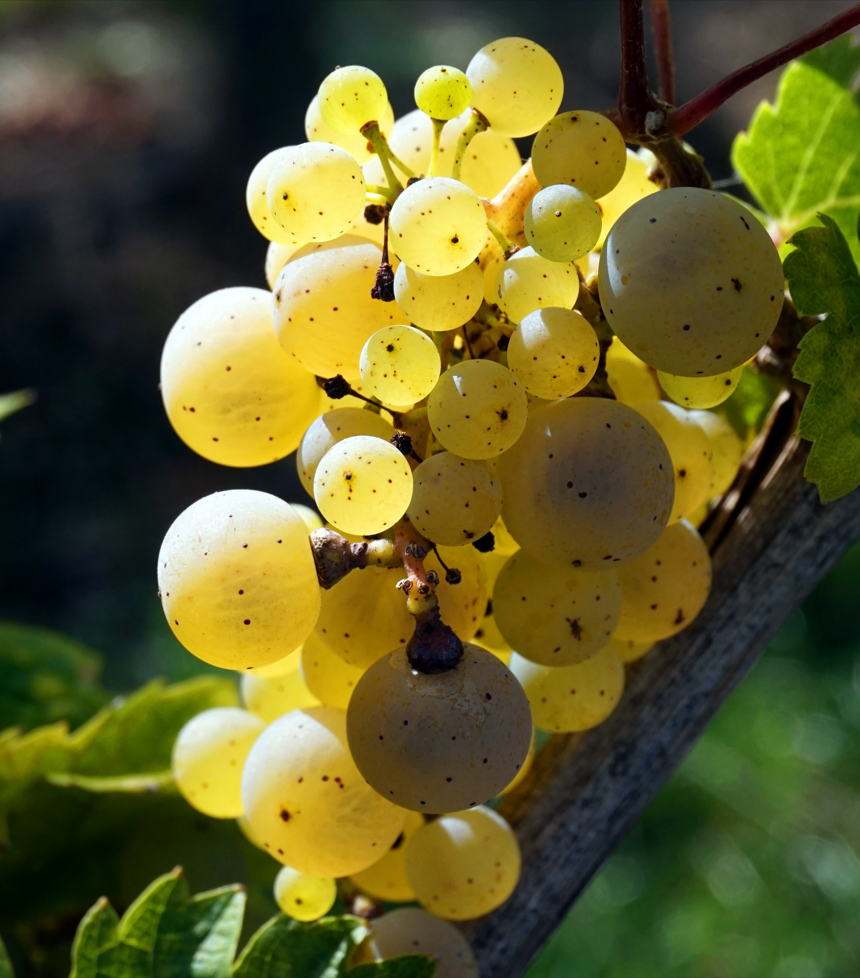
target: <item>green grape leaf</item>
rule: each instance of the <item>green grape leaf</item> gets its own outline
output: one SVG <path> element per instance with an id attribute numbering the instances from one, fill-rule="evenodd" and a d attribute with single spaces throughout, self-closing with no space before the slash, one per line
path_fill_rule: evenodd
<path id="1" fill-rule="evenodd" d="M 794 233 L 790 243 L 796 248 L 785 260 L 784 269 L 794 303 L 802 315 L 826 314 L 826 318 L 811 329 L 799 343 L 800 353 L 794 368 L 794 376 L 811 385 L 798 425 L 798 434 L 813 443 L 805 471 L 806 478 L 818 484 L 820 498 L 824 502 L 839 498 L 860 484 L 860 275 L 848 244 L 835 219 L 821 213 L 822 227 L 812 227 Z"/>
<path id="2" fill-rule="evenodd" d="M 11 962 L 6 951 L 6 948 L 1 938 L 0 940 L 0 978 L 14 978 L 14 974 Z"/>
<path id="3" fill-rule="evenodd" d="M 437 965 L 434 959 L 426 955 L 408 955 L 376 962 L 365 962 L 350 969 L 347 973 L 348 978 L 435 978 L 437 974 Z"/>
<path id="4" fill-rule="evenodd" d="M 749 436 L 760 432 L 769 411 L 781 389 L 775 381 L 745 366 L 738 386 L 729 398 L 714 410 L 728 421 L 742 440 L 747 440 Z"/>
<path id="5" fill-rule="evenodd" d="M 818 211 L 831 215 L 848 239 L 855 258 L 860 258 L 860 244 L 853 233 L 860 210 L 860 107 L 851 84 L 860 66 L 860 50 L 848 34 L 788 66 L 780 78 L 775 105 L 763 102 L 755 112 L 747 132 L 737 135 L 732 150 L 732 163 L 761 208 L 771 217 L 774 239 L 784 242 L 801 228 L 814 224 Z"/>
<path id="6" fill-rule="evenodd" d="M 344 973 L 353 950 L 367 933 L 366 926 L 357 918 L 348 916 L 324 918 L 312 923 L 302 923 L 278 914 L 261 927 L 250 939 L 233 969 L 232 974 L 236 978 L 336 978 Z"/>

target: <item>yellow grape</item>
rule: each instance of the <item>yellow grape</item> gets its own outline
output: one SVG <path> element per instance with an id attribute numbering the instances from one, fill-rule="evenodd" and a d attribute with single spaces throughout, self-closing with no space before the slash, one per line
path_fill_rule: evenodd
<path id="1" fill-rule="evenodd" d="M 528 754 L 520 770 L 514 778 L 500 794 L 503 796 L 508 794 L 518 787 L 528 774 L 532 767 L 536 752 L 536 737 L 533 731 Z"/>
<path id="2" fill-rule="evenodd" d="M 285 864 L 277 874 L 274 885 L 274 896 L 279 909 L 286 915 L 298 921 L 307 922 L 316 920 L 328 913 L 337 898 L 337 885 L 335 879 L 304 874 Z"/>
<path id="3" fill-rule="evenodd" d="M 510 338 L 507 354 L 508 366 L 528 393 L 547 400 L 569 397 L 583 389 L 593 377 L 599 362 L 599 343 L 593 328 L 578 311 L 561 308 L 541 308 L 525 316 Z"/>
<path id="4" fill-rule="evenodd" d="M 375 154 L 370 147 L 367 138 L 359 133 L 342 133 L 328 125 L 323 118 L 319 106 L 319 98 L 316 94 L 311 101 L 306 112 L 304 124 L 307 139 L 312 142 L 324 142 L 336 145 L 348 152 L 361 166 L 373 158 Z M 387 100 L 382 118 L 378 120 L 381 132 L 385 135 L 391 134 L 394 123 L 394 112 Z"/>
<path id="5" fill-rule="evenodd" d="M 320 86 L 317 98 L 320 112 L 324 121 L 337 132 L 347 135 L 360 133 L 363 126 L 372 121 L 384 120 L 389 106 L 386 88 L 380 77 L 366 67 L 353 65 L 338 68 L 327 76 Z"/>
<path id="6" fill-rule="evenodd" d="M 403 831 L 391 848 L 380 860 L 361 872 L 350 877 L 351 881 L 363 891 L 376 899 L 394 902 L 411 902 L 415 900 L 415 895 L 406 873 L 406 854 L 408 843 L 425 823 L 424 817 L 416 812 L 408 812 Z"/>
<path id="7" fill-rule="evenodd" d="M 611 228 L 622 214 L 633 204 L 647 196 L 658 191 L 659 185 L 648 179 L 648 165 L 634 152 L 628 149 L 626 166 L 620 181 L 609 193 L 601 197 L 598 205 L 602 215 L 602 229 L 595 247 L 599 249 L 603 247 L 605 239 Z"/>
<path id="8" fill-rule="evenodd" d="M 541 46 L 524 38 L 506 37 L 492 42 L 484 47 L 472 58 L 466 72 L 473 90 L 472 107 L 480 111 L 496 132 L 509 137 L 523 137 L 535 133 L 554 116 L 561 102 L 564 88 L 562 73 L 555 59 Z"/>
<path id="9" fill-rule="evenodd" d="M 675 476 L 675 498 L 669 522 L 675 522 L 693 512 L 708 498 L 713 478 L 713 450 L 709 438 L 690 413 L 680 406 L 667 401 L 651 401 L 634 405 L 635 411 L 648 420 L 663 440 L 671 458 Z"/>
<path id="10" fill-rule="evenodd" d="M 319 700 L 307 687 L 300 669 L 301 650 L 297 650 L 299 654 L 290 656 L 290 669 L 275 676 L 262 677 L 254 673 L 244 673 L 240 680 L 240 689 L 242 700 L 247 710 L 268 724 L 283 715 L 297 709 L 319 705 Z M 306 641 L 312 641 L 312 635 Z"/>
<path id="11" fill-rule="evenodd" d="M 436 543 L 451 546 L 462 546 L 485 535 L 494 524 L 501 510 L 502 502 L 501 488 L 490 466 L 482 460 L 463 459 L 449 452 L 440 452 L 423 461 L 413 472 L 413 496 L 407 512 L 410 519 L 422 535 Z"/>
<path id="12" fill-rule="evenodd" d="M 274 289 L 277 277 L 281 270 L 298 250 L 302 247 L 301 243 L 291 244 L 282 244 L 275 242 L 270 242 L 266 254 L 264 272 L 269 289 Z"/>
<path id="13" fill-rule="evenodd" d="M 476 918 L 490 912 L 499 906 L 511 895 L 519 879 L 521 864 L 520 849 L 514 832 L 501 815 L 491 809 L 482 806 L 475 809 L 445 815 L 424 825 L 411 841 L 406 856 L 407 872 L 418 900 L 426 908 L 444 919 L 465 920 Z"/>
<path id="14" fill-rule="evenodd" d="M 302 518 L 310 532 L 324 526 L 324 522 L 317 512 L 309 507 L 302 504 L 292 503 L 294 509 Z"/>
<path id="15" fill-rule="evenodd" d="M 293 711 L 272 722 L 257 740 L 247 758 L 242 778 L 242 801 L 251 831 L 275 859 L 301 872 L 327 878 L 345 877 L 368 867 L 389 849 L 403 829 L 406 813 L 377 794 L 362 778 L 347 748 L 344 712 L 322 706 Z"/>
<path id="16" fill-rule="evenodd" d="M 494 535 L 495 543 L 494 555 L 498 555 L 509 556 L 514 553 L 519 549 L 519 545 L 510 533 L 505 524 L 503 519 L 500 515 L 492 529 Z"/>
<path id="17" fill-rule="evenodd" d="M 633 352 L 655 368 L 677 376 L 702 377 L 726 372 L 748 361 L 765 342 L 775 326 L 782 308 L 784 280 L 780 257 L 767 231 L 742 205 L 714 191 L 688 187 L 667 189 L 637 202 L 620 217 L 608 235 L 600 257 L 599 286 L 602 308 L 612 329 Z"/>
<path id="18" fill-rule="evenodd" d="M 264 728 L 264 723 L 252 714 L 234 707 L 221 707 L 203 711 L 192 718 L 181 729 L 174 744 L 172 755 L 172 772 L 177 788 L 192 807 L 209 816 L 219 818 L 236 818 L 242 815 L 241 781 L 243 765 L 253 744 Z"/>
<path id="19" fill-rule="evenodd" d="M 534 663 L 515 652 L 511 658 L 511 670 L 522 685 L 529 700 L 535 727 L 554 733 L 580 732 L 596 726 L 605 721 L 618 704 L 623 693 L 625 677 L 624 664 L 618 653 L 610 644 L 599 652 L 578 664 L 553 668 Z"/>
<path id="20" fill-rule="evenodd" d="M 321 459 L 314 477 L 314 498 L 323 516 L 337 528 L 349 533 L 364 535 L 380 533 L 394 525 L 404 514 L 411 498 L 413 481 L 411 468 L 399 450 L 382 438 L 358 435 L 338 441 Z"/>
<path id="21" fill-rule="evenodd" d="M 663 389 L 674 402 L 688 409 L 705 409 L 713 407 L 727 400 L 738 386 L 744 369 L 743 364 L 728 372 L 704 377 L 678 377 L 657 370 L 657 377 Z"/>
<path id="22" fill-rule="evenodd" d="M 360 359 L 360 370 L 363 381 L 376 397 L 385 403 L 396 406 L 411 405 L 427 396 L 436 384 L 440 371 L 440 355 L 432 339 L 418 329 L 405 325 L 395 325 L 383 328 L 372 335 L 364 345 Z"/>
<path id="23" fill-rule="evenodd" d="M 505 261 L 505 255 L 493 237 L 489 243 L 485 257 L 484 272 L 484 299 L 489 306 L 498 305 L 499 299 L 496 288 L 496 279 L 500 269 Z"/>
<path id="24" fill-rule="evenodd" d="M 495 288 L 496 302 L 512 322 L 518 323 L 537 308 L 554 307 L 572 309 L 579 293 L 579 280 L 576 267 L 573 262 L 550 261 L 538 255 L 531 246 L 519 250 L 499 266 L 496 276 Z"/>
<path id="25" fill-rule="evenodd" d="M 479 264 L 472 262 L 459 272 L 444 276 L 425 275 L 410 268 L 404 263 L 400 264 L 395 274 L 394 285 L 396 301 L 412 323 L 421 328 L 432 331 L 445 331 L 457 328 L 469 322 L 481 305 L 483 294 L 483 275 Z"/>
<path id="26" fill-rule="evenodd" d="M 170 423 L 181 439 L 195 452 L 218 464 L 240 467 L 257 466 L 275 461 L 295 451 L 303 431 L 321 409 L 321 392 L 313 377 L 280 349 L 272 329 L 270 296 L 261 289 L 236 287 L 216 291 L 197 301 L 180 316 L 167 338 L 161 357 L 161 394 Z"/>
<path id="27" fill-rule="evenodd" d="M 414 954 L 426 954 L 434 959 L 437 967 L 436 975 L 440 978 L 480 978 L 477 962 L 468 940 L 458 928 L 447 921 L 418 908 L 404 908 L 387 913 L 371 922 L 369 935 L 357 949 L 353 960 L 355 964 L 372 961 L 379 961 Z"/>
<path id="28" fill-rule="evenodd" d="M 500 631 L 513 648 L 532 661 L 549 666 L 570 665 L 587 659 L 604 647 L 615 629 L 622 611 L 622 594 L 618 576 L 613 570 L 587 572 L 571 567 L 558 567 L 539 562 L 522 550 L 508 558 L 496 581 L 493 592 L 493 611 Z"/>
<path id="29" fill-rule="evenodd" d="M 600 113 L 578 110 L 557 115 L 546 123 L 535 138 L 532 150 L 532 162 L 536 178 L 544 188 L 556 184 L 568 184 L 586 193 L 595 200 L 609 193 L 621 180 L 627 161 L 627 154 L 624 139 L 616 125 Z"/>
<path id="30" fill-rule="evenodd" d="M 306 525 L 289 504 L 267 493 L 251 490 L 228 490 L 207 496 L 188 507 L 173 523 L 164 538 L 158 558 L 158 584 L 164 613 L 176 637 L 193 654 L 214 666 L 242 670 L 269 665 L 298 647 L 312 630 L 320 610 L 320 589 Z"/>
<path id="31" fill-rule="evenodd" d="M 555 262 L 568 262 L 581 258 L 593 248 L 599 237 L 602 225 L 601 213 L 595 201 L 585 191 L 563 184 L 557 184 L 541 190 L 527 205 L 524 217 L 524 230 L 528 243 L 542 257 Z"/>
<path id="32" fill-rule="evenodd" d="M 616 633 L 618 639 L 632 639 L 638 642 L 655 642 L 675 634 L 688 626 L 700 612 L 709 594 L 711 583 L 711 562 L 707 547 L 696 529 L 688 521 L 683 520 L 668 527 L 654 545 L 637 559 L 618 570 L 623 595 L 621 615 Z"/>
<path id="33" fill-rule="evenodd" d="M 295 234 L 281 226 L 274 218 L 270 209 L 267 197 L 267 184 L 273 166 L 280 155 L 294 147 L 285 147 L 271 151 L 256 164 L 249 177 L 246 189 L 246 206 L 252 222 L 259 232 L 272 243 L 288 248 L 297 248 L 303 243 Z"/>
<path id="34" fill-rule="evenodd" d="M 375 662 L 363 675 L 353 693 L 347 713 L 347 730 L 350 752 L 363 776 L 380 794 L 404 808 L 425 813 L 448 812 L 474 806 L 496 795 L 509 783 L 526 758 L 532 729 L 527 699 L 507 668 L 491 653 L 475 645 L 466 645 L 463 658 L 455 668 L 437 675 L 413 671 L 402 648 Z"/>
<path id="35" fill-rule="evenodd" d="M 620 657 L 625 664 L 637 661 L 643 657 L 654 648 L 654 642 L 638 642 L 632 639 L 623 639 L 613 636 L 607 644 L 607 647 L 612 648 Z"/>
<path id="36" fill-rule="evenodd" d="M 346 710 L 352 693 L 364 670 L 347 662 L 333 651 L 313 632 L 304 643 L 301 653 L 301 675 L 305 685 L 312 696 L 325 705 Z"/>
<path id="37" fill-rule="evenodd" d="M 502 661 L 505 665 L 509 664 L 512 648 L 501 634 L 496 623 L 494 615 L 490 613 L 485 615 L 478 630 L 473 639 L 474 643 L 486 649 Z M 487 606 L 492 609 L 491 601 Z"/>
<path id="38" fill-rule="evenodd" d="M 301 652 L 301 646 L 285 656 L 266 666 L 255 668 L 252 674 L 257 678 L 271 678 L 285 675 L 292 672 L 298 668 Z M 295 504 L 291 504 L 297 511 L 300 507 Z"/>
<path id="39" fill-rule="evenodd" d="M 414 96 L 418 108 L 432 119 L 448 120 L 457 117 L 468 108 L 472 93 L 470 82 L 466 75 L 457 68 L 441 65 L 426 69 L 419 77 L 414 88 Z"/>
<path id="40" fill-rule="evenodd" d="M 504 496 L 502 519 L 515 540 L 540 561 L 602 571 L 639 555 L 658 538 L 672 511 L 674 477 L 669 452 L 656 430 L 633 409 L 610 399 L 579 397 L 547 403 L 531 411 L 527 426 L 517 444 L 500 459 L 498 469 Z"/>
<path id="41" fill-rule="evenodd" d="M 317 468 L 324 455 L 336 444 L 344 439 L 358 435 L 373 436 L 388 441 L 394 434 L 393 426 L 378 414 L 373 411 L 349 407 L 351 408 L 337 408 L 316 418 L 305 431 L 296 454 L 296 462 L 300 481 L 309 494 L 313 495 L 313 483 Z"/>
<path id="42" fill-rule="evenodd" d="M 493 361 L 480 359 L 465 361 L 448 369 L 443 373 L 428 400 L 428 420 L 433 433 L 445 448 L 464 458 L 487 459 L 508 451 L 521 435 L 528 416 L 527 396 L 509 369 Z"/>
<path id="43" fill-rule="evenodd" d="M 244 815 L 240 815 L 236 820 L 237 825 L 244 837 L 254 846 L 262 850 L 263 847 L 254 836 L 247 820 Z"/>
<path id="44" fill-rule="evenodd" d="M 609 383 L 618 400 L 627 405 L 633 405 L 643 401 L 659 400 L 662 394 L 654 372 L 649 366 L 633 354 L 616 336 L 612 341 L 606 356 L 606 367 Z"/>
<path id="45" fill-rule="evenodd" d="M 375 228 L 367 223 L 362 216 L 351 228 L 350 232 L 333 239 L 325 241 L 304 243 L 295 245 L 286 245 L 270 242 L 265 261 L 265 276 L 270 289 L 274 290 L 277 278 L 282 268 L 292 260 L 322 251 L 354 244 L 363 244 L 370 240 L 382 248 L 382 230 L 377 234 Z M 394 265 L 398 264 L 395 257 Z M 363 225 L 359 230 L 358 224 Z"/>
<path id="46" fill-rule="evenodd" d="M 743 458 L 744 444 L 729 422 L 722 417 L 709 411 L 697 411 L 690 412 L 691 417 L 708 435 L 713 451 L 713 478 L 709 494 L 709 498 L 715 498 L 724 494 L 733 482 Z"/>

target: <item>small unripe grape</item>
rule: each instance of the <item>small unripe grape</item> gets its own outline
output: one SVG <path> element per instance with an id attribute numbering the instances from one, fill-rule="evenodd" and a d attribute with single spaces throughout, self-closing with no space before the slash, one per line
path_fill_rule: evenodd
<path id="1" fill-rule="evenodd" d="M 405 262 L 399 265 L 395 274 L 394 287 L 396 301 L 412 323 L 421 328 L 432 331 L 445 331 L 457 328 L 469 322 L 480 307 L 483 297 L 483 276 L 480 266 L 475 262 L 468 264 L 464 269 L 451 275 L 439 276 L 422 274 L 408 267 Z"/>
<path id="2" fill-rule="evenodd" d="M 538 255 L 531 246 L 518 251 L 505 261 L 497 271 L 495 289 L 496 301 L 512 322 L 518 323 L 536 309 L 548 307 L 572 308 L 579 293 L 579 281 L 576 265 L 572 262 L 562 262 L 550 261 Z"/>
<path id="3" fill-rule="evenodd" d="M 419 77 L 416 83 L 414 93 L 416 103 L 419 109 L 434 119 L 445 120 L 453 119 L 468 108 L 472 93 L 471 85 L 466 75 L 458 69 L 450 66 L 435 66 L 424 71 Z"/>
<path id="4" fill-rule="evenodd" d="M 621 180 L 627 161 L 626 144 L 617 126 L 604 116 L 594 112 L 579 110 L 557 115 L 545 124 L 535 138 L 532 149 L 532 162 L 536 179 L 545 187 L 557 184 L 568 184 L 586 193 L 593 199 L 601 198 L 612 190 Z"/>
<path id="5" fill-rule="evenodd" d="M 581 314 L 574 310 L 551 307 L 537 310 L 525 316 L 510 338 L 507 354 L 509 367 L 529 394 L 548 400 L 569 397 L 586 387 L 596 372 L 599 360 L 599 343 L 593 328 Z"/>
<path id="6" fill-rule="evenodd" d="M 360 361 L 361 377 L 365 384 L 383 403 L 395 406 L 410 405 L 426 397 L 434 387 L 439 377 L 441 361 L 439 353 L 432 339 L 418 329 L 405 325 L 396 325 L 383 328 L 372 335 L 363 346 Z"/>
<path id="7" fill-rule="evenodd" d="M 710 411 L 698 410 L 690 412 L 690 416 L 708 435 L 713 451 L 713 477 L 708 497 L 713 498 L 723 495 L 733 482 L 744 454 L 744 445 L 732 426 L 722 417 Z"/>
<path id="8" fill-rule="evenodd" d="M 620 402 L 629 405 L 633 405 L 642 402 L 661 399 L 661 392 L 654 371 L 627 348 L 618 338 L 614 337 L 606 355 L 606 370 L 610 386 Z"/>
<path id="9" fill-rule="evenodd" d="M 299 654 L 289 657 L 289 670 L 275 676 L 261 676 L 251 673 L 244 673 L 240 680 L 240 690 L 242 701 L 247 710 L 268 724 L 292 710 L 319 705 L 320 701 L 307 687 L 300 669 L 301 650 L 297 650 Z M 305 641 L 311 641 L 313 633 Z"/>
<path id="10" fill-rule="evenodd" d="M 353 691 L 364 670 L 349 663 L 335 653 L 313 632 L 306 640 L 301 651 L 301 676 L 307 689 L 316 700 L 324 705 L 346 710 Z"/>
<path id="11" fill-rule="evenodd" d="M 741 365 L 728 372 L 704 377 L 678 377 L 657 370 L 658 379 L 663 389 L 673 401 L 687 409 L 704 409 L 716 406 L 729 398 L 739 384 L 744 369 Z"/>
<path id="12" fill-rule="evenodd" d="M 309 494 L 313 496 L 313 483 L 317 468 L 324 455 L 336 444 L 344 439 L 358 435 L 373 436 L 388 441 L 394 433 L 392 425 L 377 413 L 359 408 L 338 408 L 316 418 L 305 431 L 296 454 L 296 462 L 300 481 Z"/>
<path id="13" fill-rule="evenodd" d="M 371 922 L 369 935 L 356 951 L 354 962 L 377 961 L 414 954 L 426 954 L 434 959 L 437 967 L 436 974 L 439 978 L 480 978 L 478 966 L 468 940 L 459 929 L 445 920 L 418 908 L 404 908 L 387 913 Z"/>
<path id="14" fill-rule="evenodd" d="M 299 247 L 304 242 L 291 231 L 281 226 L 272 215 L 267 198 L 267 187 L 269 176 L 277 158 L 283 153 L 295 147 L 284 147 L 270 152 L 257 163 L 250 174 L 246 188 L 246 204 L 249 215 L 258 231 L 271 242 L 294 248 Z"/>
<path id="15" fill-rule="evenodd" d="M 337 885 L 334 879 L 314 876 L 300 872 L 289 866 L 283 866 L 276 877 L 274 887 L 274 896 L 279 909 L 286 915 L 298 921 L 307 922 L 316 920 L 328 913 L 337 898 Z"/>
<path id="16" fill-rule="evenodd" d="M 392 902 L 413 902 L 416 898 L 406 872 L 406 855 L 408 844 L 417 832 L 425 823 L 424 817 L 416 812 L 408 812 L 403 831 L 391 848 L 382 858 L 367 869 L 350 877 L 351 881 L 363 891 L 374 898 Z"/>
<path id="17" fill-rule="evenodd" d="M 328 125 L 323 118 L 319 106 L 319 96 L 315 95 L 308 107 L 305 117 L 305 133 L 308 141 L 331 143 L 347 151 L 361 166 L 376 157 L 364 135 L 354 133 L 344 134 Z M 394 124 L 394 114 L 390 103 L 387 103 L 382 117 L 378 121 L 381 133 L 386 136 L 391 134 Z"/>
<path id="18" fill-rule="evenodd" d="M 324 121 L 338 132 L 345 134 L 358 134 L 364 125 L 372 121 L 379 122 L 385 118 L 388 105 L 387 91 L 380 77 L 368 68 L 354 65 L 337 68 L 325 78 L 319 88 L 318 97 L 319 110 Z"/>
<path id="19" fill-rule="evenodd" d="M 542 189 L 529 203 L 524 214 L 524 231 L 530 246 L 542 257 L 555 262 L 569 262 L 580 258 L 593 248 L 599 237 L 602 225 L 601 212 L 594 200 L 585 192 L 575 187 L 559 184 Z"/>

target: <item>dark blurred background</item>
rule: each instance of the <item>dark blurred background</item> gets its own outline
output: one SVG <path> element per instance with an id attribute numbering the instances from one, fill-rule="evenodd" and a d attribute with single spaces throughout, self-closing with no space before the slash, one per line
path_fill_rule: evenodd
<path id="1" fill-rule="evenodd" d="M 155 555 L 168 524 L 192 501 L 219 488 L 248 487 L 302 500 L 292 458 L 254 471 L 219 468 L 190 453 L 168 427 L 157 388 L 161 344 L 177 316 L 202 294 L 233 284 L 264 286 L 265 244 L 245 215 L 244 186 L 251 168 L 269 149 L 303 140 L 303 115 L 323 76 L 337 64 L 364 63 L 384 77 L 396 115 L 411 111 L 413 82 L 422 69 L 441 62 L 465 68 L 473 52 L 495 37 L 518 33 L 544 44 L 559 61 L 567 81 L 562 109 L 606 109 L 616 98 L 618 50 L 617 5 L 609 0 L 318 0 L 314 4 L 250 0 L 96 1 L 2 0 L 0 21 L 0 392 L 33 387 L 39 402 L 3 424 L 0 453 L 0 617 L 57 628 L 105 655 L 104 684 L 124 692 L 157 674 L 179 679 L 205 669 L 177 645 L 164 622 L 155 589 Z M 854 551 L 796 616 L 619 853 L 613 858 L 532 970 L 533 975 L 843 975 L 860 973 L 860 772 L 860 551 Z M 850 5 L 832 0 L 672 0 L 679 99 L 689 98 L 721 76 L 813 27 Z M 773 97 L 776 76 L 769 76 L 728 103 L 692 135 L 714 178 L 730 178 L 729 145 L 761 99 Z"/>

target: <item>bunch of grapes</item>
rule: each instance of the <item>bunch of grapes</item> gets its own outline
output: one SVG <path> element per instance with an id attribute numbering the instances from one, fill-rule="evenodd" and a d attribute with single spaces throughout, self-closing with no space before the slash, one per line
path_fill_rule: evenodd
<path id="1" fill-rule="evenodd" d="M 562 74 L 548 51 L 522 38 L 504 38 L 479 50 L 464 73 L 448 65 L 429 68 L 415 84 L 416 111 L 395 122 L 382 79 L 362 66 L 341 67 L 325 78 L 306 115 L 307 142 L 270 152 L 252 171 L 246 191 L 250 219 L 270 242 L 265 268 L 270 290 L 233 286 L 203 297 L 178 318 L 163 348 L 161 387 L 168 417 L 184 443 L 212 462 L 239 467 L 267 464 L 295 452 L 299 478 L 321 513 L 250 489 L 214 493 L 189 507 L 166 532 L 157 575 L 165 615 L 180 643 L 205 662 L 240 673 L 244 707 L 205 711 L 183 728 L 174 750 L 175 781 L 191 805 L 216 818 L 238 818 L 248 838 L 282 864 L 274 893 L 285 914 L 312 921 L 332 908 L 340 878 L 375 899 L 422 904 L 381 917 L 361 952 L 369 959 L 422 950 L 445 962 L 445 976 L 477 974 L 467 943 L 447 921 L 474 918 L 498 907 L 516 887 L 521 858 L 512 828 L 485 803 L 520 783 L 534 755 L 535 731 L 586 731 L 605 720 L 623 696 L 625 666 L 691 623 L 708 599 L 710 556 L 695 526 L 733 480 L 745 446 L 713 407 L 726 399 L 779 318 L 784 293 L 780 259 L 764 228 L 739 203 L 709 189 L 659 189 L 608 118 L 586 110 L 559 114 Z M 513 138 L 535 135 L 531 160 L 523 164 Z"/>

